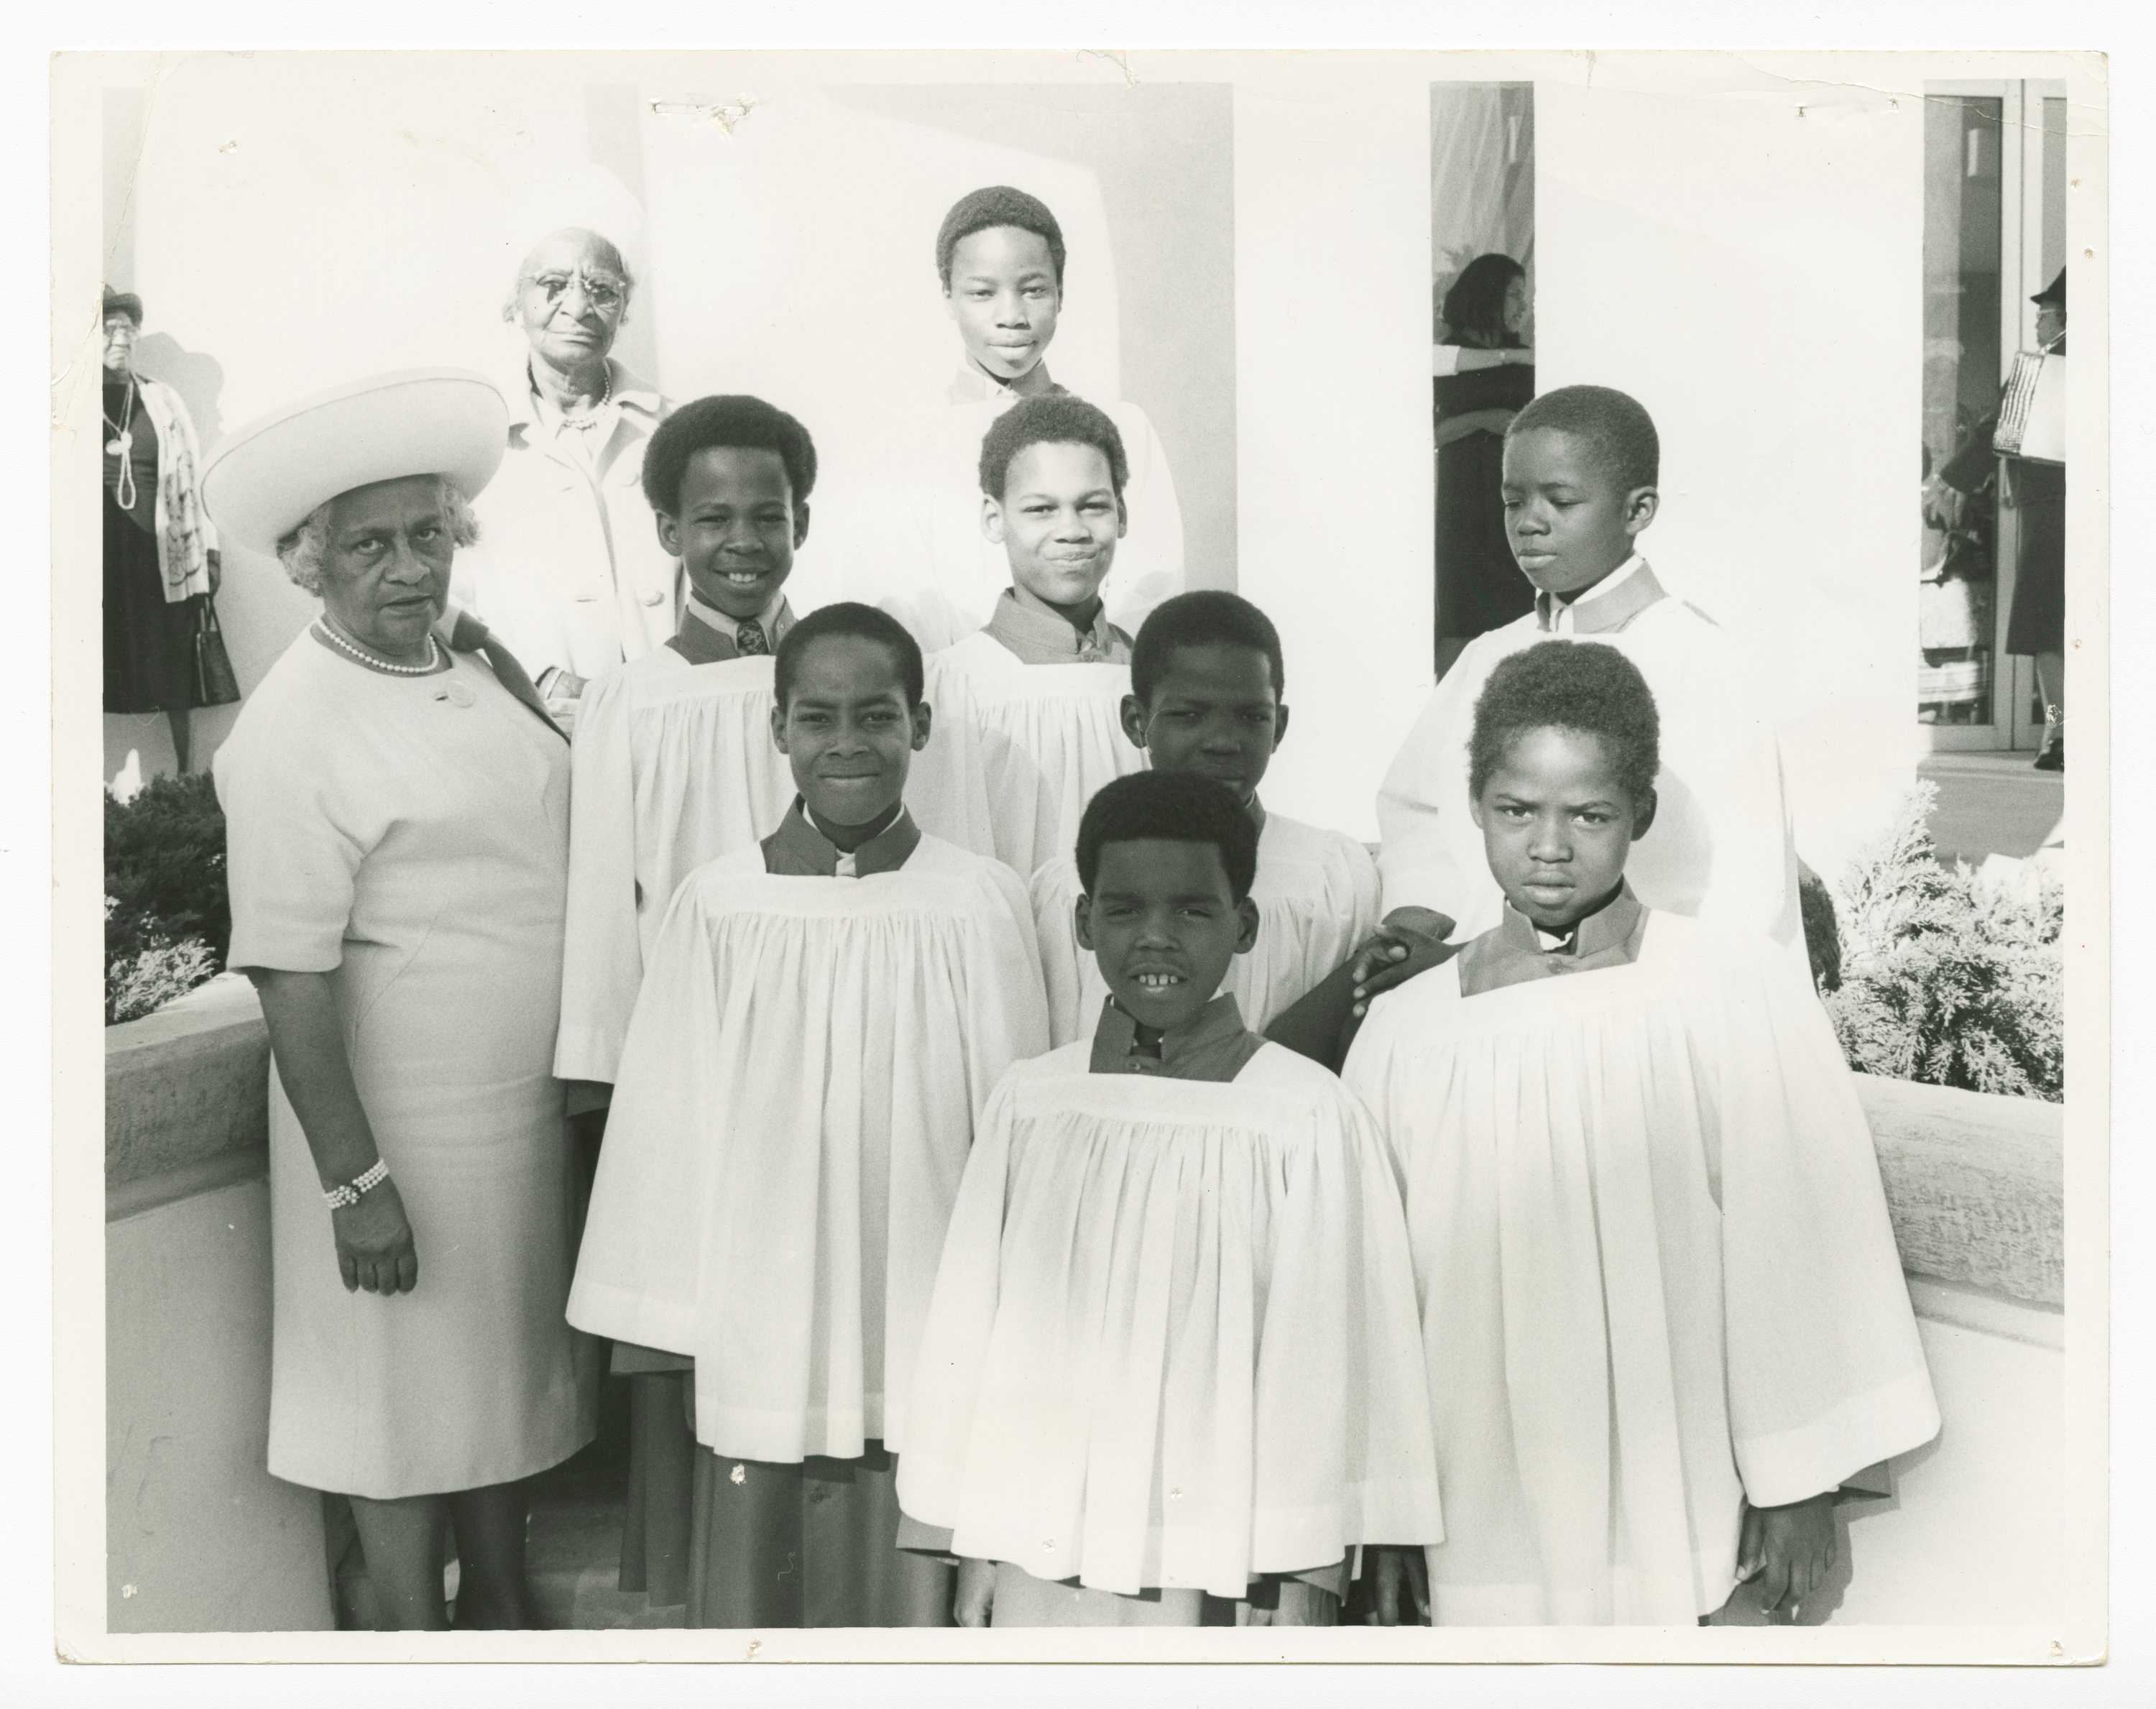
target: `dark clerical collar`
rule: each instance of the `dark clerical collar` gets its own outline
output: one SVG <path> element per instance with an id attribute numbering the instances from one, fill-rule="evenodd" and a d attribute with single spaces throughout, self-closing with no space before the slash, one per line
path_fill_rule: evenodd
<path id="1" fill-rule="evenodd" d="M 1537 625 L 1543 632 L 1583 635 L 1610 633 L 1622 629 L 1643 611 L 1668 596 L 1645 561 L 1635 555 L 1603 581 L 1567 604 L 1548 593 L 1537 593 L 1536 602 Z"/>
<path id="2" fill-rule="evenodd" d="M 690 598 L 685 609 L 676 634 L 666 644 L 694 665 L 729 661 L 743 656 L 737 644 L 736 629 L 720 626 L 733 621 L 711 608 L 714 623 L 700 615 L 700 603 Z M 769 613 L 764 652 L 775 652 L 778 643 L 795 620 L 789 605 L 782 594 L 774 611 Z"/>
<path id="3" fill-rule="evenodd" d="M 1650 911 L 1639 903 L 1627 884 L 1621 884 L 1608 901 L 1575 924 L 1567 941 L 1553 947 L 1530 920 L 1507 903 L 1499 926 L 1470 943 L 1459 957 L 1461 993 L 1470 996 L 1529 980 L 1627 965 L 1636 959 Z"/>
<path id="4" fill-rule="evenodd" d="M 1125 663 L 1130 657 L 1131 639 L 1106 619 L 1104 604 L 1097 600 L 1091 624 L 1082 633 L 1064 617 L 1037 611 L 1019 603 L 1014 590 L 1006 588 L 997 601 L 985 631 L 1025 664 Z"/>
<path id="5" fill-rule="evenodd" d="M 1111 998 L 1105 1001 L 1092 1044 L 1089 1071 L 1097 1074 L 1142 1074 L 1161 1078 L 1221 1083 L 1232 1081 L 1265 1042 L 1245 1029 L 1234 994 L 1222 992 L 1188 1022 L 1160 1033 L 1156 1050 L 1140 1044 L 1137 1022 Z"/>
<path id="6" fill-rule="evenodd" d="M 762 842 L 767 874 L 776 875 L 863 878 L 900 869 L 917 847 L 921 836 L 902 802 L 897 803 L 876 830 L 851 854 L 841 851 L 816 827 L 798 796 L 775 832 Z"/>

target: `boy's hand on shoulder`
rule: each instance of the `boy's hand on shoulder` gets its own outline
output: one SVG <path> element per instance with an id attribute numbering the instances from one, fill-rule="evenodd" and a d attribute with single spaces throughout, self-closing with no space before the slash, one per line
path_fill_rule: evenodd
<path id="1" fill-rule="evenodd" d="M 1358 1019 L 1366 1015 L 1370 999 L 1445 962 L 1459 952 L 1460 946 L 1445 942 L 1453 922 L 1445 916 L 1426 909 L 1404 906 L 1389 916 L 1353 959 L 1351 977 L 1353 987 L 1352 1014 Z"/>
<path id="2" fill-rule="evenodd" d="M 1834 1517 L 1835 1491 L 1830 1491 L 1800 1501 L 1776 1506 L 1746 1508 L 1741 1534 L 1738 1568 L 1739 1583 L 1755 1582 L 1759 1608 L 1768 1614 L 1784 1613 L 1794 1620 L 1804 1604 L 1822 1588 L 1838 1560 L 1839 1540 Z"/>
<path id="3" fill-rule="evenodd" d="M 1373 1606 L 1366 1623 L 1382 1625 L 1430 1624 L 1430 1614 L 1427 1563 L 1422 1548 L 1415 1547 L 1373 1546 L 1370 1552 L 1373 1583 Z"/>
<path id="4" fill-rule="evenodd" d="M 953 1608 L 954 1623 L 962 1627 L 988 1627 L 991 1622 L 997 1567 L 995 1562 L 968 1558 L 960 1560 Z"/>

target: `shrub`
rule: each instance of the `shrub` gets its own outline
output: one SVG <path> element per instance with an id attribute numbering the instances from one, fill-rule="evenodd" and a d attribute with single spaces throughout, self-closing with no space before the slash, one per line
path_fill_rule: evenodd
<path id="1" fill-rule="evenodd" d="M 1927 828 L 1937 789 L 1924 783 L 1911 795 L 1897 820 L 1851 865 L 1839 910 L 1842 980 L 1823 998 L 1851 1065 L 1861 1071 L 1985 1092 L 2061 1101 L 2063 1094 L 2062 887 L 2055 875 L 2037 870 L 2033 884 L 2020 886 L 1988 882 L 1962 863 L 1949 870 L 1938 862 Z"/>
<path id="2" fill-rule="evenodd" d="M 111 1025 L 146 1014 L 222 971 L 231 928 L 225 873 L 223 817 L 207 774 L 155 778 L 125 803 L 107 793 L 105 811 L 106 1021 Z"/>

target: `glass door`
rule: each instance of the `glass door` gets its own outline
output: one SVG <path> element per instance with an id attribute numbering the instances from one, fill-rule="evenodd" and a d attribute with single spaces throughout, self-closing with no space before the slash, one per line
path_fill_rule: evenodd
<path id="1" fill-rule="evenodd" d="M 2016 352 L 2035 347 L 2034 295 L 2052 279 L 2065 261 L 2065 87 L 2060 81 L 1928 85 L 1924 146 L 1923 331 L 1918 714 L 1934 749 L 1990 751 L 2036 748 L 2046 728 L 2031 659 L 2005 651 L 2020 546 L 2019 520 L 1989 443 L 1999 391 Z"/>

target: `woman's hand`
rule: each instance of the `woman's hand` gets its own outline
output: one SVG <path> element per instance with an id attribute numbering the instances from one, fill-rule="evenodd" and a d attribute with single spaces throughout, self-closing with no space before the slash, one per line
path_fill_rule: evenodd
<path id="1" fill-rule="evenodd" d="M 952 1611 L 957 1625 L 967 1627 L 988 1627 L 991 1623 L 997 1565 L 992 1561 L 968 1558 L 961 1559 Z"/>
<path id="2" fill-rule="evenodd" d="M 361 1291 L 387 1296 L 414 1291 L 418 1272 L 413 1231 L 393 1180 L 385 1180 L 361 1196 L 357 1203 L 331 1212 L 340 1273 L 347 1292 Z"/>
<path id="3" fill-rule="evenodd" d="M 1367 1623 L 1382 1625 L 1430 1624 L 1430 1614 L 1427 1562 L 1422 1548 L 1415 1547 L 1377 1546 L 1370 1550 L 1375 1604 Z"/>
<path id="4" fill-rule="evenodd" d="M 1835 1492 L 1831 1491 L 1804 1501 L 1777 1506 L 1747 1507 L 1743 1522 L 1738 1564 L 1739 1583 L 1756 1581 L 1759 1607 L 1770 1614 L 1784 1610 L 1794 1619 L 1804 1602 L 1822 1588 L 1838 1558 L 1838 1534 L 1833 1515 Z"/>

